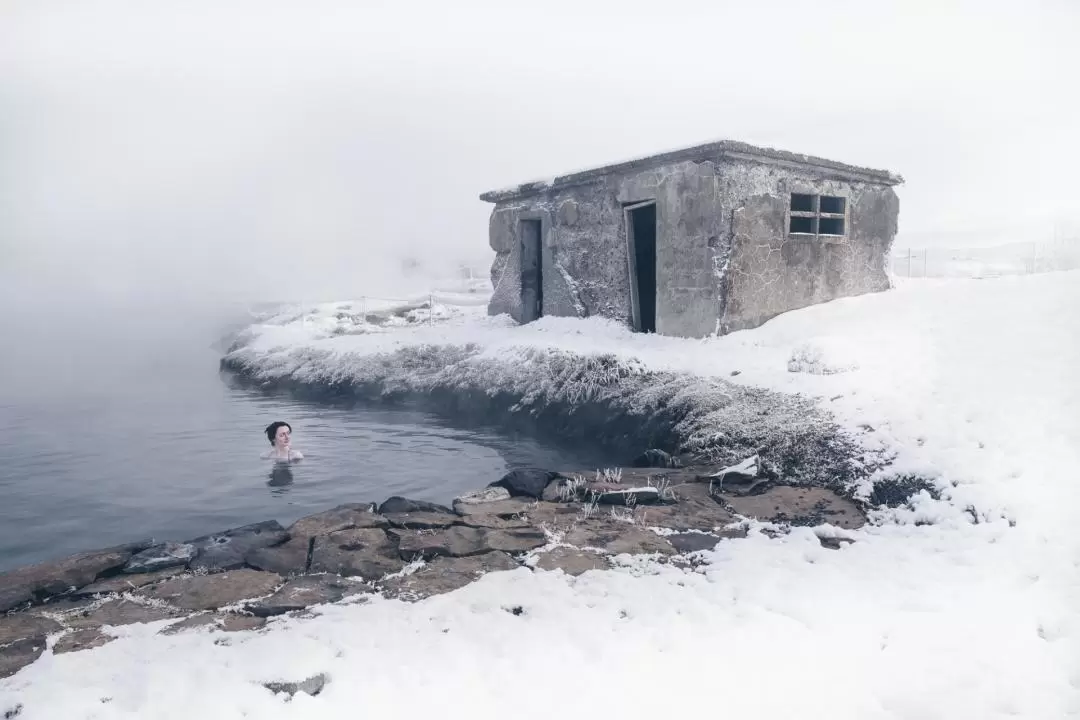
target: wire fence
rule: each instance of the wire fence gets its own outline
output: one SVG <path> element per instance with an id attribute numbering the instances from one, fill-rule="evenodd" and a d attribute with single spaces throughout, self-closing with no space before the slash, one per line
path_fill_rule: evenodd
<path id="1" fill-rule="evenodd" d="M 1046 242 L 1017 243 L 981 248 L 904 248 L 895 250 L 891 256 L 891 269 L 893 274 L 900 277 L 955 278 L 983 278 L 1041 273 L 1080 268 L 1080 240 L 1070 238 Z"/>

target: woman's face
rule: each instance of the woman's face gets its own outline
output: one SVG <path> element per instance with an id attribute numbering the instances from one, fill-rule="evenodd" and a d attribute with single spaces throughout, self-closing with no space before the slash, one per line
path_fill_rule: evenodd
<path id="1" fill-rule="evenodd" d="M 286 426 L 282 426 L 277 429 L 275 436 L 275 445 L 278 447 L 285 447 L 290 444 L 291 436 L 291 431 L 289 427 Z"/>

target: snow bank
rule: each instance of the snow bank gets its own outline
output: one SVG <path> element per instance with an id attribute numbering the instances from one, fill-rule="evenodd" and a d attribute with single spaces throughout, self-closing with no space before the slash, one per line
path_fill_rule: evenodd
<path id="1" fill-rule="evenodd" d="M 847 534 L 855 543 L 825 550 L 808 527 L 774 538 L 761 534 L 721 543 L 695 573 L 637 559 L 621 569 L 576 577 L 524 569 L 487 576 L 470 587 L 412 605 L 391 601 L 325 608 L 314 618 L 277 621 L 273 630 L 228 637 L 201 633 L 162 637 L 153 625 L 118 629 L 125 637 L 100 649 L 42 659 L 0 684 L 0 713 L 21 704 L 20 718 L 350 718 L 362 714 L 394 719 L 432 714 L 475 717 L 646 717 L 715 714 L 778 718 L 1054 718 L 1080 715 L 1080 533 L 1075 519 L 1080 481 L 1080 338 L 1074 310 L 1080 306 L 1080 272 L 994 280 L 909 283 L 890 293 L 842 300 L 779 317 L 761 328 L 703 342 L 635 336 L 608 322 L 548 319 L 523 329 L 469 312 L 392 332 L 344 336 L 296 322 L 259 327 L 233 352 L 268 373 L 320 373 L 330 357 L 345 362 L 431 345 L 470 347 L 476 358 L 515 358 L 526 348 L 581 354 L 609 354 L 649 372 L 687 373 L 811 396 L 868 447 L 887 448 L 899 469 L 938 477 L 942 501 L 924 493 L 875 517 L 877 523 Z M 275 697 L 260 682 L 301 680 L 325 672 L 331 680 L 319 696 Z M 848 368 L 834 373 L 791 372 L 787 366 L 797 347 L 816 342 L 825 366 Z"/>

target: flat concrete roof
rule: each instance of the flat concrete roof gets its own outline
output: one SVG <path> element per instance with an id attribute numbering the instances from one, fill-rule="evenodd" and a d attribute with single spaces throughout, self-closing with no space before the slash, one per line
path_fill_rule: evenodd
<path id="1" fill-rule="evenodd" d="M 688 161 L 701 161 L 746 160 L 782 166 L 809 168 L 840 179 L 894 186 L 903 182 L 903 178 L 889 171 L 860 167 L 812 156 L 750 145 L 741 141 L 721 140 L 704 144 L 642 157 L 570 173 L 543 180 L 538 180 L 480 194 L 480 199 L 487 202 L 496 202 L 558 190 L 562 188 L 586 183 L 604 176 L 648 169 L 666 164 Z"/>

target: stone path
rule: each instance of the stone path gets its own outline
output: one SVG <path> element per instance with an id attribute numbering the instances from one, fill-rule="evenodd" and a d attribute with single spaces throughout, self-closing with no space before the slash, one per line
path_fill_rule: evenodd
<path id="1" fill-rule="evenodd" d="M 169 634 L 199 629 L 226 632 L 261 629 L 269 618 L 376 593 L 410 602 L 463 587 L 486 573 L 525 567 L 576 575 L 609 567 L 610 557 L 621 554 L 652 554 L 663 559 L 685 556 L 746 535 L 745 519 L 754 518 L 786 526 L 830 524 L 850 530 L 866 522 L 862 511 L 852 502 L 821 488 L 772 485 L 752 476 L 726 475 L 722 485 L 710 477 L 718 468 L 630 468 L 583 474 L 518 469 L 487 488 L 458 498 L 451 507 L 394 497 L 381 504 L 347 504 L 298 520 L 287 528 L 271 520 L 179 543 L 144 541 L 78 555 L 0 574 L 0 653 L 0 677 L 10 676 L 48 651 L 56 654 L 97 647 L 112 641 L 109 626 L 172 620 L 162 631 Z M 822 540 L 825 547 L 841 550 L 849 541 Z"/>

